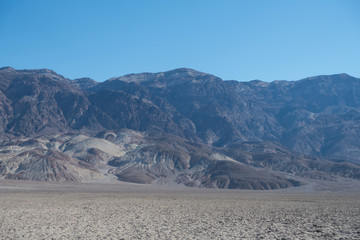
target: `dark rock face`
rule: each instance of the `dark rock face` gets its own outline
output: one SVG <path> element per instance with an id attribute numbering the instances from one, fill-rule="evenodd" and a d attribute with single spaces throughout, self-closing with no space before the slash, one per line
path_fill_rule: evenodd
<path id="1" fill-rule="evenodd" d="M 132 74 L 116 78 L 100 83 L 88 78 L 69 80 L 48 69 L 34 70 L 17 70 L 7 67 L 0 69 L 0 135 L 5 139 L 15 137 L 31 137 L 42 134 L 67 132 L 89 134 L 105 130 L 130 129 L 146 133 L 152 141 L 149 145 L 120 157 L 109 158 L 104 155 L 101 148 L 88 149 L 72 166 L 76 167 L 79 161 L 98 167 L 105 164 L 117 168 L 112 172 L 121 180 L 146 183 L 154 182 L 156 179 L 173 177 L 173 181 L 190 186 L 211 187 L 265 189 L 292 186 L 301 184 L 278 175 L 274 176 L 269 172 L 260 173 L 253 168 L 259 168 L 287 173 L 300 177 L 307 177 L 319 179 L 330 179 L 334 176 L 360 178 L 357 166 L 347 161 L 360 164 L 360 80 L 345 74 L 312 77 L 297 81 L 276 81 L 269 83 L 258 81 L 243 82 L 225 81 L 212 75 L 185 68 L 159 73 Z M 37 165 L 63 175 L 63 179 L 77 179 L 63 174 L 65 169 L 53 163 L 53 158 L 42 157 L 39 161 L 32 160 L 22 166 Z M 224 162 L 213 159 L 214 151 L 232 159 Z M 160 139 L 164 136 L 173 136 L 189 143 L 171 141 L 166 137 L 173 145 Z M 16 177 L 25 176 L 26 172 L 16 173 Z M 155 159 L 154 165 L 147 162 L 149 158 Z M 0 171 L 4 171 L 3 164 L 0 160 Z M 46 176 L 40 176 L 34 179 L 46 179 Z M 196 148 L 191 144 L 201 144 Z M 126 171 L 121 167 L 127 165 Z"/>
<path id="2" fill-rule="evenodd" d="M 7 125 L 3 125 L 4 133 L 11 133 L 17 135 L 30 135 L 40 131 L 48 127 L 53 129 L 62 130 L 76 126 L 78 120 L 81 115 L 89 106 L 89 102 L 82 92 L 77 90 L 63 77 L 49 70 L 27 70 L 19 71 L 3 69 L 0 70 L 1 88 L 1 95 L 3 98 L 1 103 L 3 111 L 1 122 Z"/>
<path id="3" fill-rule="evenodd" d="M 256 141 L 267 140 L 279 142 L 293 150 L 306 154 L 335 159 L 359 160 L 360 152 L 359 122 L 360 118 L 360 83 L 359 79 L 343 74 L 313 77 L 294 82 L 280 81 L 269 83 L 258 81 L 244 82 L 224 81 L 214 76 L 189 69 L 179 69 L 162 73 L 131 74 L 99 83 L 87 78 L 79 79 L 71 81 L 49 70 L 27 70 L 17 71 L 11 68 L 1 68 L 0 73 L 1 82 L 0 89 L 0 132 L 24 135 L 30 135 L 48 127 L 59 130 L 68 129 L 108 129 L 127 128 L 144 131 L 154 129 L 177 135 L 195 141 L 221 147 L 239 141 Z"/>
<path id="4" fill-rule="evenodd" d="M 149 99 L 162 109 L 171 109 L 171 114 L 181 117 L 186 126 L 194 126 L 195 135 L 205 143 L 215 146 L 226 146 L 234 142 L 243 141 L 257 141 L 268 140 L 278 142 L 296 151 L 301 153 L 334 159 L 345 159 L 358 162 L 360 154 L 360 123 L 360 97 L 358 93 L 360 89 L 360 80 L 345 74 L 313 77 L 294 82 L 282 81 L 276 81 L 269 83 L 258 81 L 245 82 L 225 81 L 213 76 L 188 69 L 179 69 L 163 73 L 151 74 L 135 74 L 109 80 L 90 89 L 95 92 L 101 89 L 117 89 L 139 97 Z M 195 138 L 191 132 L 182 136 Z"/>

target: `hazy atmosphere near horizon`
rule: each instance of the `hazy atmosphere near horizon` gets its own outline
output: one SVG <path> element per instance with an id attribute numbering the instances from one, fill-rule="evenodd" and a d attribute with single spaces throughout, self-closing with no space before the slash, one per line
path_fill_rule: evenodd
<path id="1" fill-rule="evenodd" d="M 257 79 L 265 81 L 280 80 L 296 80 L 306 77 L 325 74 L 346 73 L 356 77 L 360 77 L 360 2 L 355 0 L 283 1 L 279 0 L 267 1 L 263 0 L 247 1 L 216 1 L 212 0 L 200 1 L 140 1 L 85 1 L 1 0 L 0 5 L 0 66 L 10 66 L 16 69 L 30 69 L 49 68 L 71 79 L 87 77 L 100 81 L 130 73 L 151 72 L 159 72 L 184 67 L 191 68 L 218 76 L 225 80 L 247 81 Z"/>

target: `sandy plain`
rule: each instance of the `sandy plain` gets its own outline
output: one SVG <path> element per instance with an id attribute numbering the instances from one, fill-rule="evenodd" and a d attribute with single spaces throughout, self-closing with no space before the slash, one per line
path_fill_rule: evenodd
<path id="1" fill-rule="evenodd" d="M 0 239 L 360 239 L 360 193 L 356 191 L 327 191 L 325 187 L 320 191 L 304 187 L 293 190 L 253 191 L 202 189 L 179 187 L 127 184 L 59 184 L 35 182 L 0 180 Z"/>

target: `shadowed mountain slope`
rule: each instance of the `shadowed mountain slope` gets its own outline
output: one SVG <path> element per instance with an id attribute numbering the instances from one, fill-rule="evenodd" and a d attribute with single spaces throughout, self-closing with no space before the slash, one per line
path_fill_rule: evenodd
<path id="1" fill-rule="evenodd" d="M 296 151 L 301 153 L 334 159 L 345 159 L 359 162 L 360 150 L 360 121 L 360 80 L 345 74 L 313 77 L 297 81 L 276 81 L 269 83 L 258 81 L 244 82 L 224 81 L 214 76 L 189 69 L 180 69 L 162 73 L 134 74 L 108 80 L 89 90 L 96 92 L 102 89 L 112 89 L 121 90 L 141 98 L 149 99 L 161 109 L 170 109 L 187 122 L 194 126 L 196 137 L 200 138 L 204 143 L 216 146 L 226 146 L 234 142 L 243 141 L 259 141 L 266 140 L 278 142 Z M 188 133 L 191 137 L 194 133 Z"/>
<path id="2" fill-rule="evenodd" d="M 210 187 L 267 189 L 299 185 L 301 182 L 290 177 L 332 180 L 337 177 L 359 178 L 360 146 L 360 80 L 345 74 L 312 77 L 297 81 L 276 81 L 269 83 L 258 81 L 243 82 L 225 81 L 215 76 L 190 69 L 182 68 L 166 72 L 134 74 L 113 78 L 101 83 L 88 78 L 70 80 L 48 69 L 34 70 L 17 70 L 7 67 L 0 69 L 0 134 L 3 140 L 0 161 L 0 173 L 7 178 L 61 181 L 93 181 L 111 176 L 115 179 L 143 183 L 175 182 L 189 186 Z M 41 147 L 21 148 L 12 141 L 38 141 L 40 136 L 47 143 Z M 142 139 L 143 143 L 124 143 L 119 136 L 124 136 L 124 129 L 129 129 L 125 138 Z M 97 145 L 90 148 L 75 142 L 83 138 L 93 139 Z M 119 148 L 116 153 L 103 150 Z M 73 138 L 73 143 L 69 143 L 67 138 Z M 11 167 L 12 161 L 20 163 Z M 66 141 L 67 147 L 59 148 Z M 114 133 L 103 136 L 107 131 Z"/>

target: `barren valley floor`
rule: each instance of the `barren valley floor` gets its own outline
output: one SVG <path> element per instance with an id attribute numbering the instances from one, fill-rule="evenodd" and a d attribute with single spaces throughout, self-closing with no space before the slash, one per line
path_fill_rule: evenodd
<path id="1" fill-rule="evenodd" d="M 60 184 L 33 182 L 0 180 L 0 239 L 7 239 L 360 239 L 360 192 L 340 192 L 295 190 L 257 191 L 202 189 L 129 184 Z"/>

